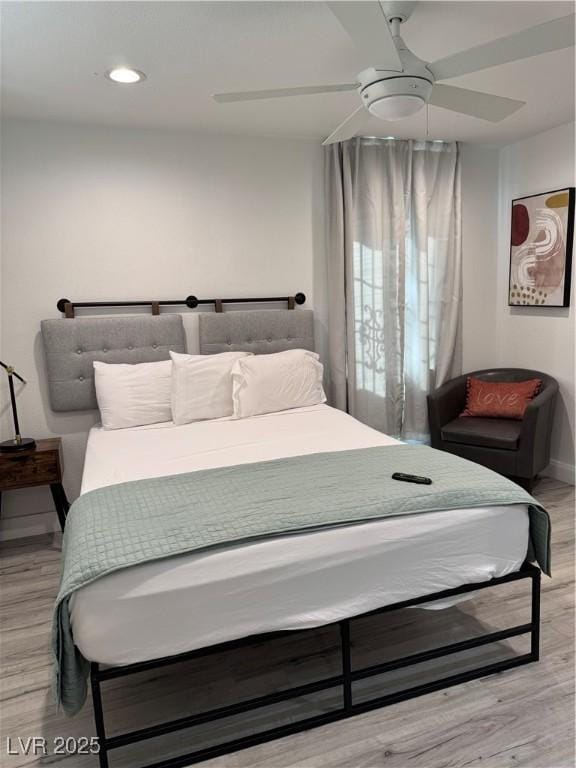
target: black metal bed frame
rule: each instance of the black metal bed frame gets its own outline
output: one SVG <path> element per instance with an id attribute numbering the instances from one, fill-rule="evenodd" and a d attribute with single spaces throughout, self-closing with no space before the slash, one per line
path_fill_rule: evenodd
<path id="1" fill-rule="evenodd" d="M 484 582 L 466 585 L 391 605 L 336 622 L 340 629 L 342 670 L 340 674 L 269 694 L 113 736 L 106 736 L 101 687 L 103 682 L 141 672 L 283 636 L 300 634 L 314 630 L 285 631 L 252 636 L 176 655 L 118 667 L 102 667 L 97 663 L 92 663 L 90 673 L 96 730 L 100 746 L 99 759 L 101 768 L 108 768 L 110 750 L 253 710 L 323 690 L 339 687 L 342 692 L 342 706 L 337 709 L 150 764 L 144 768 L 179 768 L 350 717 L 405 700 L 539 660 L 540 639 L 540 569 L 526 562 L 518 572 Z M 351 658 L 350 627 L 351 621 L 509 583 L 531 578 L 531 613 L 530 622 L 355 670 Z M 354 704 L 352 684 L 360 680 L 525 634 L 530 634 L 530 652 L 397 691 Z"/>

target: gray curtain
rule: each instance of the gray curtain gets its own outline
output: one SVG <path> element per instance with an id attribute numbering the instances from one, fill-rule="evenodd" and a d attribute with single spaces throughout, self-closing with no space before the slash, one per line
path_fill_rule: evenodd
<path id="1" fill-rule="evenodd" d="M 420 440 L 427 437 L 426 393 L 461 372 L 461 206 L 459 150 L 456 143 L 357 138 L 326 147 L 325 163 L 328 237 L 327 246 L 329 306 L 329 358 L 332 404 L 351 413 L 360 420 L 391 435 Z"/>

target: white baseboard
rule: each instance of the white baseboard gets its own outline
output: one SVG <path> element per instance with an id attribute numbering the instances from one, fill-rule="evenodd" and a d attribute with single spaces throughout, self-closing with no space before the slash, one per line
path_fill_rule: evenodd
<path id="1" fill-rule="evenodd" d="M 59 531 L 59 527 L 54 510 L 27 515 L 19 515 L 3 516 L 0 520 L 0 541 L 4 541 L 13 539 L 36 536 Z"/>
<path id="2" fill-rule="evenodd" d="M 568 463 L 553 459 L 545 471 L 545 474 L 570 485 L 576 485 L 576 467 Z"/>

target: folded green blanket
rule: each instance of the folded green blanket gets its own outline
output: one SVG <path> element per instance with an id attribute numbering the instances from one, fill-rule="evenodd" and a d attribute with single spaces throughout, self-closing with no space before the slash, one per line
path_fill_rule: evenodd
<path id="1" fill-rule="evenodd" d="M 53 632 L 57 699 L 69 715 L 78 711 L 85 700 L 89 665 L 74 644 L 69 615 L 69 598 L 76 590 L 114 571 L 163 558 L 287 534 L 356 524 L 389 517 L 486 506 L 528 504 L 530 517 L 530 541 L 527 558 L 535 558 L 546 573 L 550 573 L 550 524 L 547 512 L 523 489 L 498 474 L 461 458 L 420 445 L 395 445 L 338 452 L 314 454 L 123 483 L 92 491 L 80 497 L 71 507 L 64 536 L 62 577 L 54 615 Z M 433 485 L 414 485 L 390 479 L 397 471 L 431 477 Z"/>

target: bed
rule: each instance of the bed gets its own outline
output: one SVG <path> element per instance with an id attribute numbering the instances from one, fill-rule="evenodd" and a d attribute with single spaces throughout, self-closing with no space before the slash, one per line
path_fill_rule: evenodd
<path id="1" fill-rule="evenodd" d="M 188 726 L 334 686 L 342 687 L 342 709 L 158 763 L 154 766 L 185 765 L 480 676 L 539 659 L 539 569 L 529 563 L 531 507 L 527 494 L 520 503 L 486 505 L 367 521 L 359 524 L 306 531 L 155 560 L 105 575 L 75 591 L 69 601 L 69 619 L 76 649 L 89 661 L 101 768 L 106 768 L 110 749 Z M 81 495 L 135 481 L 266 463 L 297 457 L 354 452 L 396 445 L 397 441 L 324 404 L 238 420 L 228 418 L 176 426 L 170 423 L 110 431 L 95 426 L 89 434 Z M 328 624 L 339 625 L 342 643 L 342 675 L 210 712 L 107 738 L 100 689 L 104 681 L 227 647 Z M 521 579 L 532 580 L 532 615 L 529 623 L 362 670 L 352 670 L 348 623 L 355 617 L 411 605 L 440 609 L 483 589 Z M 185 348 L 180 317 L 162 317 L 43 321 L 51 402 L 56 411 L 95 407 L 92 361 L 131 362 L 165 359 L 169 350 Z M 205 354 L 244 349 L 261 353 L 293 348 L 313 348 L 313 317 L 311 311 L 260 311 L 200 316 L 200 350 Z M 523 634 L 529 635 L 531 652 L 356 705 L 352 697 L 353 680 Z"/>
<path id="2" fill-rule="evenodd" d="M 528 542 L 528 514 L 525 506 L 519 505 L 394 518 L 358 526 L 308 533 L 149 563 L 111 574 L 79 590 L 72 598 L 71 615 L 75 640 L 86 659 L 108 664 L 127 664 L 179 653 L 264 632 L 300 629 L 327 624 L 390 604 L 516 572 L 525 560 Z M 82 492 L 127 481 L 303 454 L 394 444 L 394 440 L 325 405 L 245 419 L 201 422 L 178 427 L 168 424 L 112 431 L 91 428 L 86 455 Z M 258 601 L 249 599 L 257 589 Z"/>

